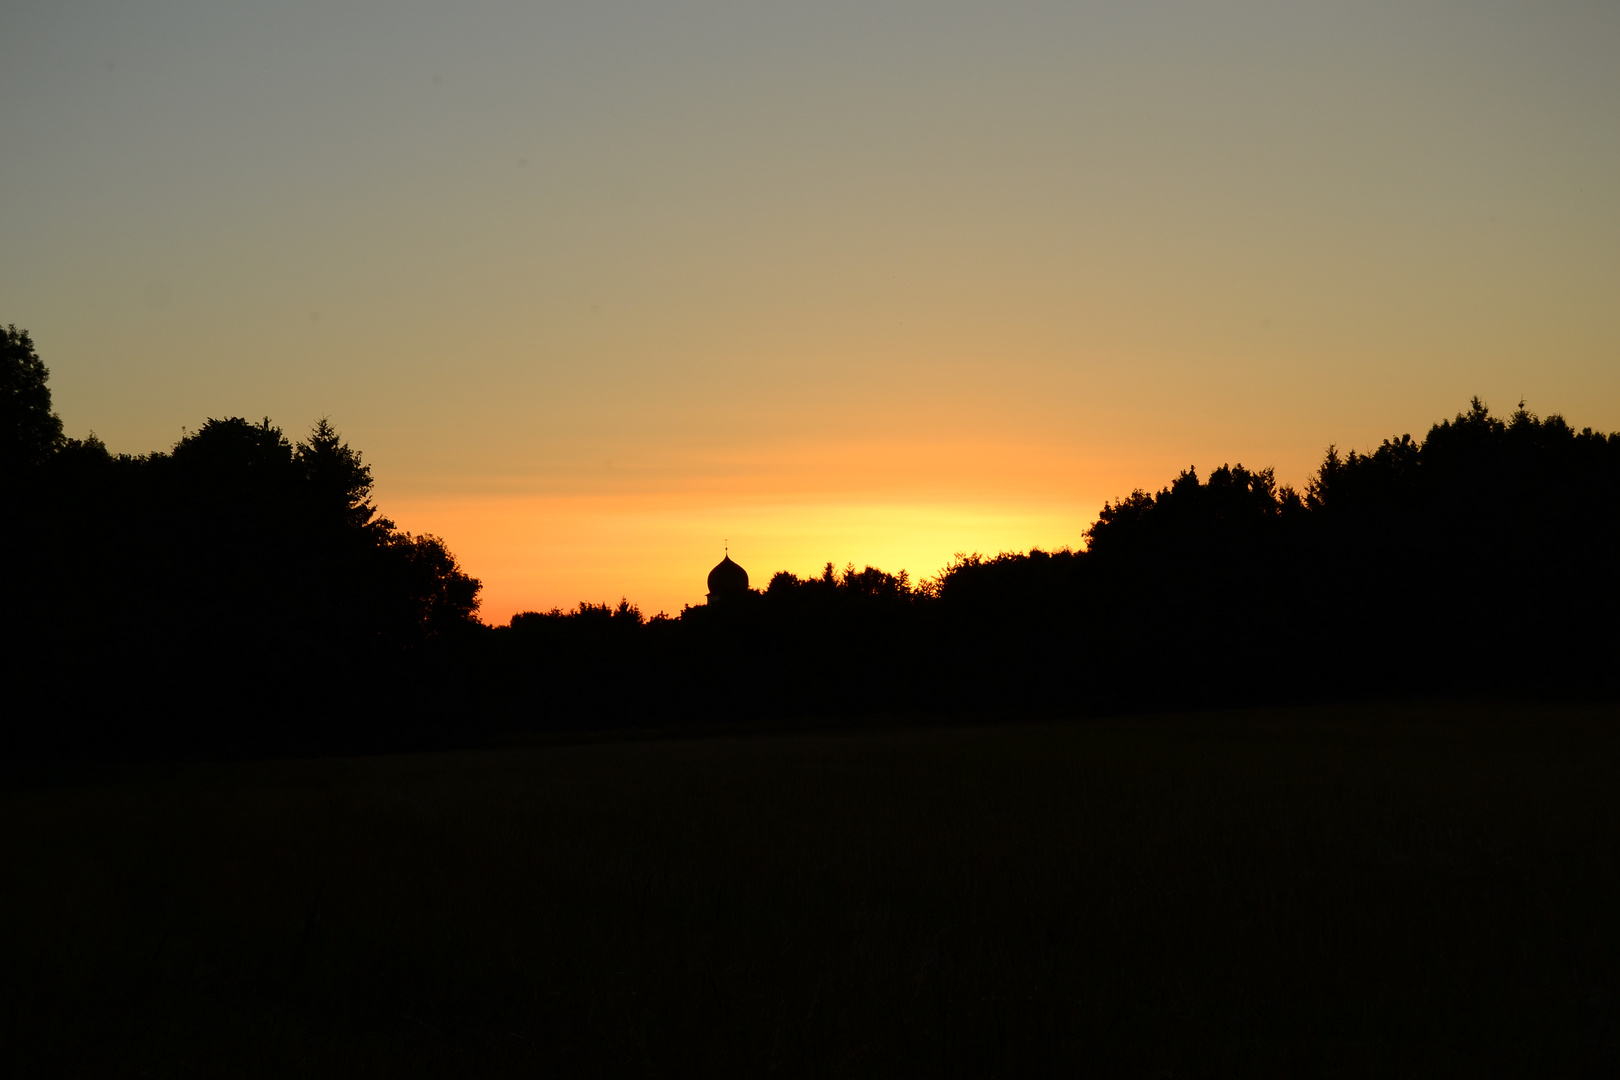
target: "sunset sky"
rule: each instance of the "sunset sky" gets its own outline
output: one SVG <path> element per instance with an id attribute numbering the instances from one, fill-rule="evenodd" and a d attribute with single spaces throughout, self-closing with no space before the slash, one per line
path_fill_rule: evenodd
<path id="1" fill-rule="evenodd" d="M 650 613 L 697 602 L 724 540 L 754 578 L 850 562 L 932 576 L 957 552 L 1075 546 L 1104 499 L 1166 483 L 1179 468 L 1241 461 L 1302 485 L 1329 442 L 1360 449 L 1458 412 L 1472 396 L 1620 429 L 1620 4 L 686 3 L 12 3 L 0 7 L 0 318 L 33 332 L 69 435 L 99 434 L 115 452 L 163 449 L 209 417 L 269 415 L 296 437 L 325 414 L 374 467 L 379 505 L 405 529 L 438 533 L 485 587 L 484 618 L 625 596 Z"/>

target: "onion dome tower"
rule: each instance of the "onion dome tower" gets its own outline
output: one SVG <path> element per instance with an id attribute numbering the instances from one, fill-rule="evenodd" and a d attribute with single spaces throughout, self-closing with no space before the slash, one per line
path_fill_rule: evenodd
<path id="1" fill-rule="evenodd" d="M 709 572 L 707 580 L 708 590 L 707 601 L 711 606 L 735 601 L 749 592 L 749 579 L 746 570 L 730 559 L 728 550 L 723 560 Z"/>

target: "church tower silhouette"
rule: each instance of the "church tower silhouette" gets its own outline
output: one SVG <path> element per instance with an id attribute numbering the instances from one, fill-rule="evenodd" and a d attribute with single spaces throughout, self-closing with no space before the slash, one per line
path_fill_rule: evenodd
<path id="1" fill-rule="evenodd" d="M 707 601 L 708 605 L 719 605 L 733 602 L 749 592 L 749 578 L 746 570 L 729 558 L 729 549 L 727 547 L 725 557 L 708 574 L 707 582 L 708 588 Z"/>

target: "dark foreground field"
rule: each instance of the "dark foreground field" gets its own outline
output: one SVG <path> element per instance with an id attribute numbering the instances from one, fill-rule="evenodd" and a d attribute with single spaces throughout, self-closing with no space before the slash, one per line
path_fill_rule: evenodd
<path id="1" fill-rule="evenodd" d="M 1613 707 L 1447 704 L 1232 713 L 1016 726 L 632 741 L 367 759 L 116 767 L 46 777 L 15 769 L 0 797 L 0 1075 L 575 1075 L 1601 1075 L 1620 1068 L 1620 722 Z"/>

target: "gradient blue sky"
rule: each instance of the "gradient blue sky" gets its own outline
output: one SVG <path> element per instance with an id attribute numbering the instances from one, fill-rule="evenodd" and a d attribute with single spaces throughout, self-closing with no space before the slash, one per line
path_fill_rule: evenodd
<path id="1" fill-rule="evenodd" d="M 932 574 L 956 551 L 1076 544 L 1104 498 L 1165 483 L 1178 467 L 1241 461 L 1301 484 L 1329 441 L 1359 448 L 1458 411 L 1471 394 L 1620 429 L 1620 4 L 772 4 L 22 3 L 1 10 L 0 317 L 34 332 L 70 434 L 95 431 L 117 450 L 162 449 L 208 416 L 269 415 L 295 433 L 327 414 L 376 468 L 382 507 L 406 527 L 440 533 L 486 587 L 486 616 L 626 595 L 652 610 L 698 601 L 723 536 L 758 579 L 831 560 Z"/>

